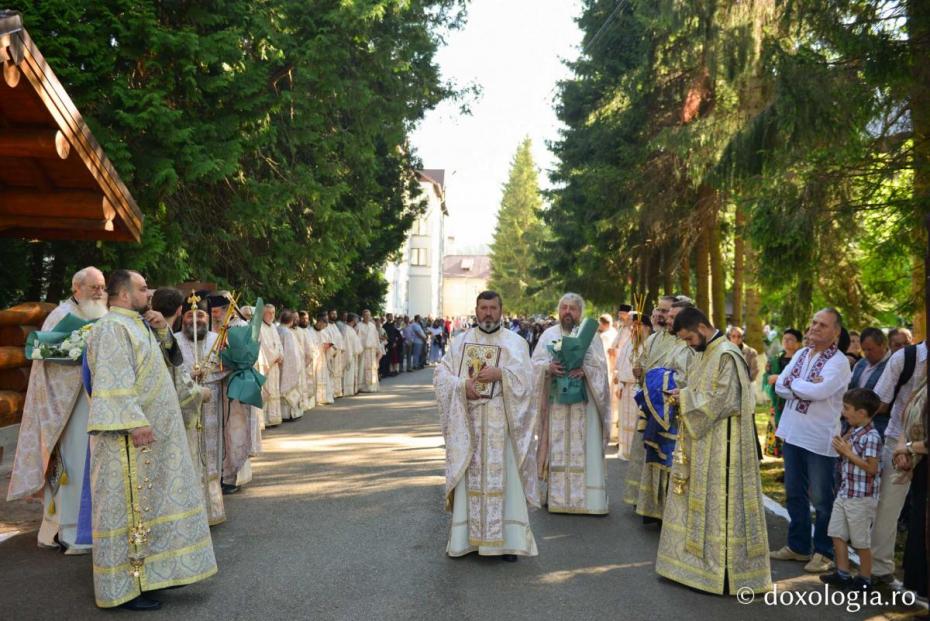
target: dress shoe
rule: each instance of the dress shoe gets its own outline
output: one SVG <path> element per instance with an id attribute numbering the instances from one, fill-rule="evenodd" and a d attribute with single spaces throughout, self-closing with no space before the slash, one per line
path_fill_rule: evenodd
<path id="1" fill-rule="evenodd" d="M 229 495 L 237 493 L 241 490 L 240 486 L 228 484 L 221 484 L 222 495 Z"/>
<path id="2" fill-rule="evenodd" d="M 146 597 L 141 595 L 119 606 L 121 608 L 136 611 L 143 611 L 158 610 L 162 607 L 160 602 Z"/>
<path id="3" fill-rule="evenodd" d="M 515 563 L 519 560 L 518 559 L 517 555 L 513 554 L 504 554 L 500 557 L 502 561 L 511 563 Z"/>

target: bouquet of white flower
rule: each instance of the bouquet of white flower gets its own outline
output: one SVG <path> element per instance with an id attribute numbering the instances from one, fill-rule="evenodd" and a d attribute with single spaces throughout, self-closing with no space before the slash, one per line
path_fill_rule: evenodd
<path id="1" fill-rule="evenodd" d="M 87 322 L 69 314 L 52 331 L 44 332 L 35 332 L 29 335 L 26 345 L 26 358 L 33 360 L 40 360 L 74 364 L 79 362 L 86 346 L 89 333 L 93 323 Z"/>

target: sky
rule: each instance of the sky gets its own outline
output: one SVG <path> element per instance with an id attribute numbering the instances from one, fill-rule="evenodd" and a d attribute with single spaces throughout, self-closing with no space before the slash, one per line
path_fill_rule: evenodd
<path id="1" fill-rule="evenodd" d="M 513 156 L 524 137 L 530 136 L 542 187 L 549 187 L 546 171 L 554 167 L 554 160 L 546 145 L 546 140 L 556 140 L 560 126 L 553 105 L 556 82 L 571 75 L 561 60 L 577 58 L 581 34 L 573 20 L 581 11 L 579 0 L 473 0 L 469 3 L 467 23 L 463 29 L 451 33 L 437 57 L 444 78 L 461 85 L 476 84 L 481 88 L 481 95 L 470 103 L 471 115 L 461 115 L 458 102 L 447 102 L 429 112 L 413 134 L 412 143 L 426 168 L 446 169 L 447 235 L 456 238 L 446 247 L 449 254 L 477 252 L 492 241 L 502 191 Z"/>

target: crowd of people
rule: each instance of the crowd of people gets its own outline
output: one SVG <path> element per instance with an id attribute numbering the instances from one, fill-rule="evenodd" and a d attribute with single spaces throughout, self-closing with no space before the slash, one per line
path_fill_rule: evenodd
<path id="1" fill-rule="evenodd" d="M 209 527 L 225 521 L 224 495 L 233 494 L 252 480 L 251 458 L 261 453 L 262 430 L 298 419 L 313 408 L 327 406 L 340 398 L 379 390 L 380 364 L 389 343 L 388 333 L 371 313 L 307 312 L 264 304 L 258 308 L 239 306 L 227 291 L 197 291 L 187 295 L 172 287 L 151 289 L 139 272 L 117 269 L 105 277 L 101 271 L 91 266 L 73 275 L 71 296 L 46 318 L 41 330 L 49 334 L 66 319 L 86 323 L 85 349 L 77 363 L 54 359 L 34 359 L 7 499 L 42 496 L 43 508 L 38 545 L 72 554 L 92 553 L 96 605 L 147 611 L 161 607 L 151 592 L 201 581 L 217 571 Z"/>
<path id="2" fill-rule="evenodd" d="M 735 593 L 746 586 L 757 592 L 771 589 L 771 560 L 802 562 L 825 583 L 847 589 L 905 588 L 926 599 L 926 342 L 914 344 L 906 328 L 846 330 L 840 312 L 830 307 L 817 312 L 803 332 L 789 327 L 778 334 L 766 328 L 772 351 L 758 353 L 746 344 L 741 326 L 716 327 L 686 296 L 663 296 L 648 317 L 623 304 L 616 316 L 600 316 L 595 339 L 583 320 L 584 300 L 572 293 L 562 297 L 557 320 L 503 320 L 503 301 L 495 292 L 484 292 L 477 300 L 476 321 L 447 351 L 434 380 L 447 449 L 446 501 L 453 518 L 446 552 L 454 557 L 474 552 L 510 560 L 539 553 L 523 505 L 542 505 L 554 513 L 604 514 L 609 511 L 603 458 L 608 443 L 617 443 L 619 459 L 628 461 L 623 498 L 647 524 L 657 524 L 661 532 L 655 570 L 662 576 L 711 593 Z M 764 453 L 784 460 L 785 497 L 790 521 L 786 545 L 769 551 L 759 467 Z M 759 383 L 772 403 L 764 451 L 754 422 Z M 895 545 L 900 520 L 907 523 L 902 585 L 896 580 Z M 851 570 L 849 546 L 858 554 L 858 572 Z M 534 339 L 534 325 L 544 327 Z"/>
<path id="3" fill-rule="evenodd" d="M 137 271 L 86 268 L 73 275 L 72 296 L 50 313 L 41 330 L 49 333 L 70 319 L 84 322 L 85 347 L 76 364 L 60 360 L 34 360 L 7 499 L 43 497 L 39 544 L 71 554 L 92 553 L 97 606 L 147 610 L 161 607 L 151 592 L 201 581 L 217 571 L 209 527 L 227 519 L 223 498 L 251 482 L 251 458 L 261 453 L 262 431 L 361 392 L 378 392 L 381 378 L 435 365 L 434 382 L 446 449 L 446 508 L 453 514 L 446 553 L 496 555 L 510 562 L 539 552 L 526 507 L 543 505 L 551 513 L 604 515 L 610 511 L 604 458 L 611 442 L 627 463 L 623 498 L 646 522 L 661 528 L 655 571 L 668 579 L 712 593 L 771 589 L 771 560 L 800 562 L 829 585 L 866 590 L 895 583 L 895 545 L 900 520 L 907 523 L 903 586 L 926 598 L 926 342 L 914 344 L 907 329 L 846 331 L 840 313 L 830 307 L 817 312 L 803 332 L 792 328 L 768 336 L 774 347 L 760 354 L 744 343 L 741 326 L 718 327 L 685 296 L 662 296 L 648 317 L 623 304 L 617 314 L 586 321 L 584 299 L 570 292 L 561 297 L 556 317 L 504 318 L 504 301 L 492 290 L 478 295 L 474 317 L 440 319 L 343 312 L 240 306 L 230 293 L 151 288 Z M 785 546 L 769 551 L 760 473 L 762 454 L 784 459 L 784 485 L 790 522 Z M 761 443 L 755 425 L 757 382 L 771 401 L 768 432 Z M 853 575 L 849 546 L 858 554 L 858 571 Z"/>

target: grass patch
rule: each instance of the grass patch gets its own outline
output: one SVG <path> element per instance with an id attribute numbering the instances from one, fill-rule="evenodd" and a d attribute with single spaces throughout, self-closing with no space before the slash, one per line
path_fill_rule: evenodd
<path id="1" fill-rule="evenodd" d="M 783 480 L 784 470 L 783 460 L 779 459 L 761 462 L 760 467 L 763 494 L 768 496 L 783 506 L 786 500 Z"/>

